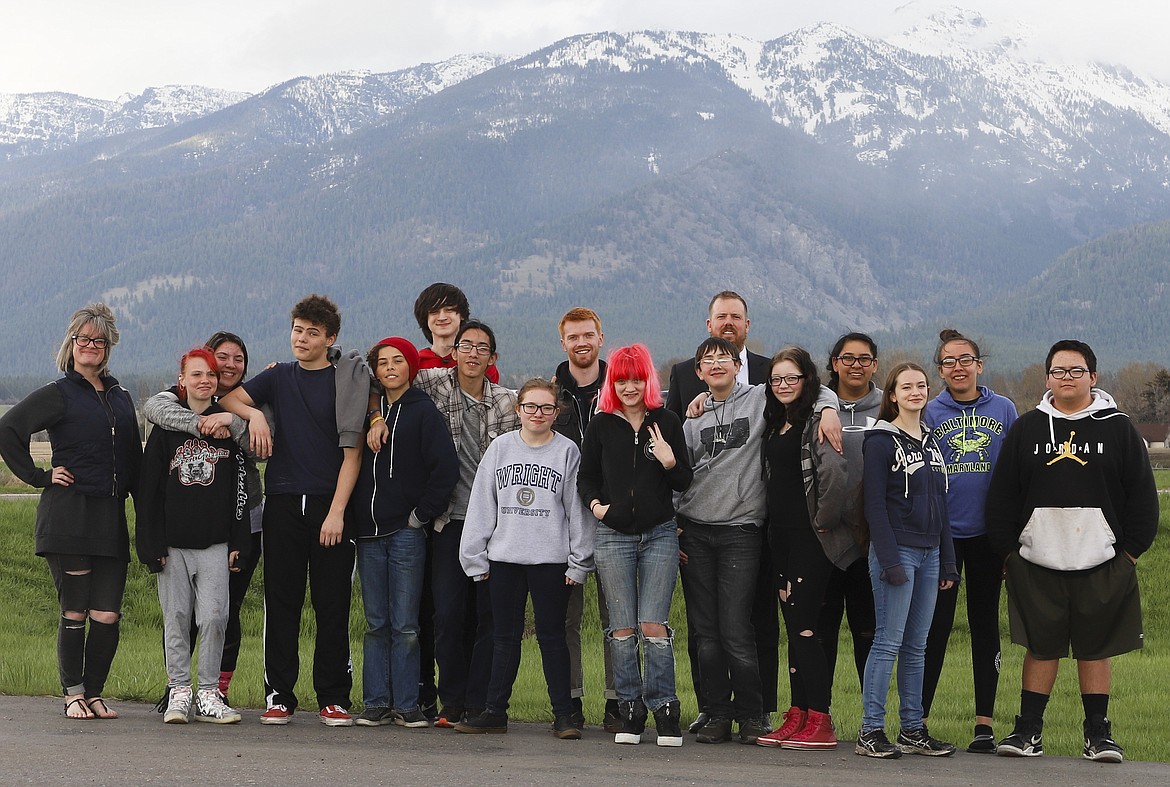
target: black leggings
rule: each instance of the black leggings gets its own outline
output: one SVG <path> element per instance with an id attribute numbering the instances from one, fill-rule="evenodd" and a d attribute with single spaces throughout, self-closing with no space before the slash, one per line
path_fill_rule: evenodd
<path id="1" fill-rule="evenodd" d="M 770 531 L 776 585 L 786 591 L 786 599 L 780 601 L 788 640 L 788 662 L 792 706 L 828 713 L 829 709 L 829 675 L 824 650 L 816 633 L 825 591 L 833 566 L 826 556 L 819 540 L 811 527 L 793 528 L 775 528 Z"/>
<path id="2" fill-rule="evenodd" d="M 118 621 L 109 624 L 90 619 L 87 637 L 86 619 L 74 620 L 65 616 L 65 612 L 88 613 L 92 610 L 115 613 L 120 617 L 128 567 L 126 560 L 113 557 L 49 553 L 45 558 L 57 591 L 61 613 L 58 631 L 58 657 L 60 678 L 65 695 L 84 694 L 88 697 L 101 696 L 118 645 L 120 630 Z"/>
<path id="3" fill-rule="evenodd" d="M 874 601 L 867 556 L 857 558 L 845 571 L 833 566 L 822 606 L 817 629 L 827 662 L 829 687 L 829 699 L 831 704 L 842 618 L 847 614 L 849 628 L 852 636 L 853 652 L 859 687 L 863 685 L 865 665 L 875 637 L 876 621 Z"/>
<path id="4" fill-rule="evenodd" d="M 970 538 L 954 538 L 957 567 L 965 579 L 967 615 L 970 632 L 976 716 L 993 717 L 999 676 L 1000 652 L 999 611 L 1003 564 L 991 549 L 986 534 Z M 948 590 L 939 592 L 927 642 L 922 699 L 924 714 L 928 717 L 942 669 L 958 598 L 958 585 Z"/>

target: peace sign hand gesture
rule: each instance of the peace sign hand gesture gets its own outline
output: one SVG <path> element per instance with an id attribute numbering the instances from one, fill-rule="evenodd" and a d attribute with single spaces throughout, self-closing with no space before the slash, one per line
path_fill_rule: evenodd
<path id="1" fill-rule="evenodd" d="M 650 440 L 649 447 L 655 458 L 658 460 L 665 470 L 670 470 L 676 465 L 676 459 L 674 453 L 669 443 L 663 437 L 659 425 L 655 423 L 651 423 L 648 428 L 650 435 Z"/>

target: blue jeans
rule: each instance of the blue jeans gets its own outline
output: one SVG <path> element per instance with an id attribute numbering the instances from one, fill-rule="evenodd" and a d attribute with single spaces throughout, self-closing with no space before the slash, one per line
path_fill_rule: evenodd
<path id="1" fill-rule="evenodd" d="M 641 534 L 623 534 L 599 523 L 596 530 L 595 557 L 600 580 L 606 589 L 609 625 L 605 633 L 611 650 L 615 690 L 620 701 L 634 701 L 641 697 L 648 709 L 652 712 L 676 700 L 673 632 L 668 626 L 666 637 L 645 637 L 639 623 L 655 623 L 667 626 L 678 567 L 678 540 L 675 523 L 672 519 Z M 639 641 L 645 657 L 645 676 L 643 680 L 638 657 Z M 633 634 L 615 637 L 614 631 L 633 630 Z"/>
<path id="2" fill-rule="evenodd" d="M 367 707 L 390 707 L 407 712 L 418 706 L 420 660 L 419 656 L 418 619 L 426 555 L 426 530 L 406 527 L 386 537 L 357 540 L 358 565 L 367 629 L 363 641 L 363 704 Z"/>
<path id="3" fill-rule="evenodd" d="M 922 693 L 926 642 L 934 612 L 939 580 L 939 548 L 899 546 L 900 558 L 909 581 L 901 585 L 892 585 L 879 579 L 881 568 L 872 545 L 868 554 L 877 625 L 874 642 L 867 660 L 863 684 L 863 708 L 862 731 L 883 729 L 885 720 L 885 704 L 894 663 L 898 659 L 898 686 L 901 730 L 915 730 L 923 727 Z"/>
<path id="4" fill-rule="evenodd" d="M 746 720 L 762 716 L 762 689 L 752 614 L 763 540 L 759 525 L 716 526 L 686 521 L 679 542 L 689 561 L 681 568 L 683 588 L 698 659 L 701 693 L 707 704 L 704 710 L 718 718 Z"/>

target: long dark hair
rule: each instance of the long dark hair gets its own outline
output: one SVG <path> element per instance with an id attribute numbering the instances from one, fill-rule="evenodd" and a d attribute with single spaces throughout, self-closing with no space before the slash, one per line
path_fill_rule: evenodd
<path id="1" fill-rule="evenodd" d="M 811 417 L 820 387 L 820 379 L 816 366 L 807 350 L 793 346 L 782 349 L 773 356 L 769 364 L 769 379 L 776 364 L 786 360 L 796 364 L 804 378 L 802 392 L 790 407 L 786 407 L 775 395 L 769 383 L 766 387 L 765 424 L 765 435 L 780 431 L 786 422 L 790 422 L 794 425 L 803 424 Z"/>

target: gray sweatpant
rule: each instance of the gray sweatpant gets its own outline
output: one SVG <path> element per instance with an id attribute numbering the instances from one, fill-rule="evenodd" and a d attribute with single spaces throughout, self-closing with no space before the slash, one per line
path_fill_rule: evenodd
<path id="1" fill-rule="evenodd" d="M 228 614 L 229 587 L 228 544 L 217 544 L 204 549 L 187 549 L 171 547 L 164 566 L 158 577 L 158 589 L 164 624 L 164 651 L 169 686 L 191 686 L 191 648 L 190 637 L 191 619 L 193 612 L 198 626 L 198 664 L 200 688 L 217 688 Z"/>

